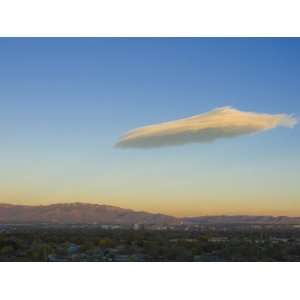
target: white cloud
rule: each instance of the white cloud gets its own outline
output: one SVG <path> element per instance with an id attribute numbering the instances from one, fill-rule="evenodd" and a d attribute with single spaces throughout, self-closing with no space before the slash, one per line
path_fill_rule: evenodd
<path id="1" fill-rule="evenodd" d="M 228 138 L 265 131 L 280 126 L 292 128 L 297 124 L 298 120 L 292 116 L 285 114 L 262 114 L 251 112 L 243 112 L 230 107 L 221 107 L 207 113 L 173 121 L 151 125 L 135 129 L 128 132 L 120 139 L 116 145 L 119 148 L 152 148 L 186 144 L 191 143 L 208 143 L 220 138 Z"/>

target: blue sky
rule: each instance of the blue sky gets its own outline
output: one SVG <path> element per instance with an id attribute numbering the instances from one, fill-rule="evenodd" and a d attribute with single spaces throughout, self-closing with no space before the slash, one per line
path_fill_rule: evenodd
<path id="1" fill-rule="evenodd" d="M 215 108 L 229 105 L 240 110 L 273 114 L 284 113 L 300 116 L 300 39 L 225 39 L 205 38 L 93 39 L 80 38 L 76 39 L 10 39 L 0 38 L 0 136 L 2 143 L 0 159 L 1 167 L 0 174 L 1 202 L 40 204 L 59 202 L 81 201 L 103 203 L 138 209 L 182 215 L 231 213 L 292 214 L 300 215 L 300 193 L 298 187 L 298 180 L 300 173 L 300 125 L 291 129 L 279 128 L 260 134 L 220 140 L 210 144 L 194 144 L 176 147 L 146 150 L 129 149 L 125 150 L 115 149 L 114 145 L 122 134 L 130 129 L 147 125 L 191 116 L 209 111 Z"/>

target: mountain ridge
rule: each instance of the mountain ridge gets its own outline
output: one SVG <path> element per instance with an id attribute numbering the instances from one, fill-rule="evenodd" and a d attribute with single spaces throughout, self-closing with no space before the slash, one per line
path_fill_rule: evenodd
<path id="1" fill-rule="evenodd" d="M 150 224 L 154 223 L 165 224 L 173 224 L 178 223 L 178 219 L 172 216 L 156 213 L 150 213 L 142 211 L 136 211 L 115 206 L 100 204 L 85 203 L 79 202 L 75 202 L 73 203 L 57 203 L 46 205 L 19 205 L 3 203 L 0 203 L 0 224 L 7 223 L 46 223 L 69 224 L 77 223 L 84 224 L 128 224 L 141 223 Z"/>
<path id="2" fill-rule="evenodd" d="M 151 213 L 143 211 L 137 211 L 110 205 L 78 202 L 70 203 L 55 203 L 47 205 L 21 205 L 4 203 L 0 203 L 0 224 L 9 223 L 13 223 L 18 224 L 23 223 L 27 224 L 42 223 L 65 224 L 72 224 L 76 223 L 81 224 L 133 224 L 137 223 L 144 224 L 184 224 L 188 225 L 205 224 L 236 224 L 240 223 L 251 224 L 300 224 L 300 217 L 248 215 L 221 215 L 207 216 L 185 217 L 176 217 L 169 215 L 157 213 Z"/>

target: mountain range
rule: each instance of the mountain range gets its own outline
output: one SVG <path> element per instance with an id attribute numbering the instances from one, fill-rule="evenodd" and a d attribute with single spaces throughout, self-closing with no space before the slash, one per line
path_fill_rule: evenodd
<path id="1" fill-rule="evenodd" d="M 35 206 L 23 205 L 0 204 L 0 224 L 8 223 L 15 224 L 45 223 L 58 224 L 133 224 L 137 223 L 150 224 L 173 224 L 178 222 L 177 218 L 171 216 L 160 214 L 156 214 L 125 209 L 113 206 L 96 204 L 78 203 L 65 203 L 63 204 L 56 204 Z"/>
<path id="2" fill-rule="evenodd" d="M 286 224 L 300 224 L 300 217 L 274 216 L 250 216 L 246 215 L 230 216 L 206 216 L 179 218 L 163 214 L 158 214 L 139 211 L 106 205 L 82 203 L 64 203 L 62 204 L 57 204 L 33 206 L 27 205 L 0 204 L 0 224 L 37 224 L 41 223 L 56 224 L 122 224 L 126 225 L 135 224 L 185 224 L 189 225 L 196 224 Z"/>

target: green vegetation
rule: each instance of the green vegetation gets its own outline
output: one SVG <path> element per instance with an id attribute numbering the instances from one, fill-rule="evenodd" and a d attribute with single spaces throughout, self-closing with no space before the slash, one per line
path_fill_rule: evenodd
<path id="1" fill-rule="evenodd" d="M 128 228 L 110 230 L 104 229 L 99 226 L 17 226 L 13 227 L 8 226 L 0 230 L 0 261 L 300 261 L 300 231 L 291 227 L 254 229 L 250 227 L 231 227 L 209 228 L 181 228 L 158 230 L 151 230 L 147 229 L 135 230 Z"/>

